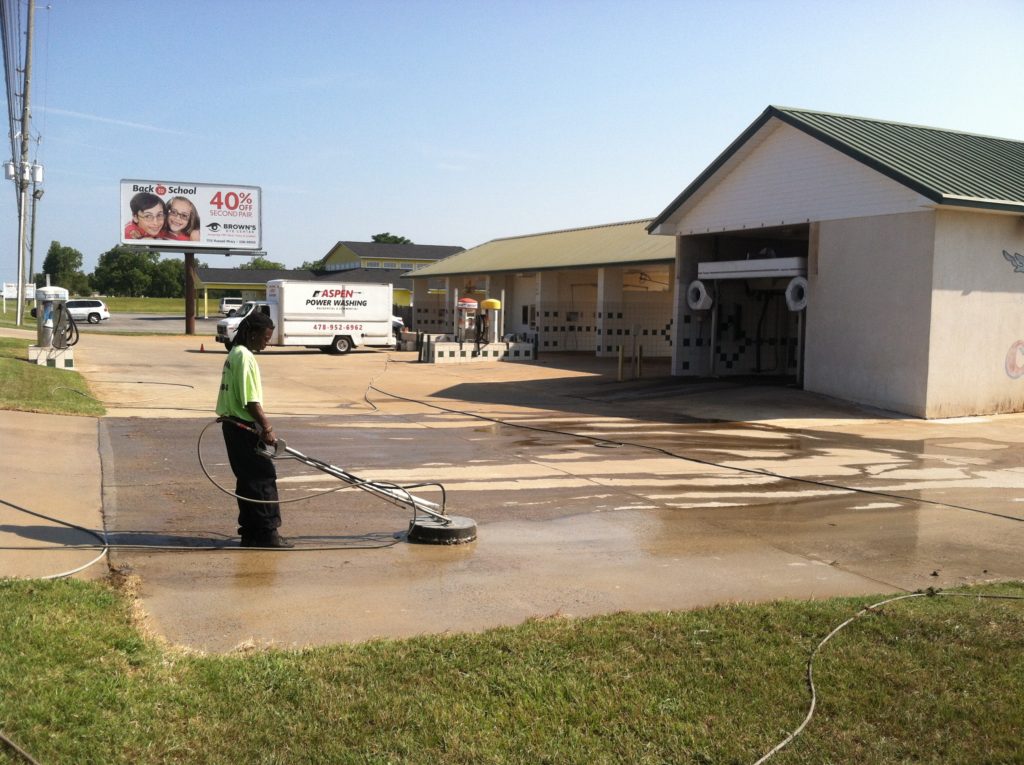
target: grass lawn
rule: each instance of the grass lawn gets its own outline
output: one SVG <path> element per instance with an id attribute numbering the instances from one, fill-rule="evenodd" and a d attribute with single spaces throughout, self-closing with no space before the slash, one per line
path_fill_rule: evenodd
<path id="1" fill-rule="evenodd" d="M 7 311 L 0 313 L 0 326 L 12 328 L 17 328 L 16 319 L 16 307 L 14 301 L 7 301 Z M 30 316 L 30 308 L 26 308 L 24 312 L 21 328 L 35 332 L 36 330 L 36 319 Z"/>
<path id="2" fill-rule="evenodd" d="M 804 669 L 810 652 L 832 628 L 878 597 L 726 606 L 685 613 L 624 614 L 578 620 L 554 618 L 475 635 L 454 635 L 303 650 L 266 650 L 243 655 L 201 656 L 170 649 L 144 637 L 133 627 L 129 599 L 106 585 L 73 581 L 42 582 L 0 581 L 0 716 L 6 734 L 43 763 L 62 763 L 524 763 L 753 763 L 803 720 L 809 705 Z M 1019 735 L 1024 727 L 1024 601 L 936 596 L 892 603 L 853 622 L 823 649 L 814 666 L 819 708 L 805 732 L 771 760 L 778 763 L 1020 763 L 1024 758 Z M 1024 583 L 979 587 L 971 592 L 1024 594 Z"/>
<path id="3" fill-rule="evenodd" d="M 37 365 L 28 361 L 28 347 L 36 338 L 26 339 L 0 337 L 0 409 L 74 415 L 100 416 L 106 411 L 99 402 L 87 397 L 90 393 L 84 379 L 75 371 Z"/>
<path id="4" fill-rule="evenodd" d="M 109 310 L 113 313 L 143 313 L 177 315 L 185 316 L 185 298 L 140 298 L 118 297 L 105 297 L 101 299 L 107 304 Z M 202 310 L 202 298 L 197 299 L 198 312 Z M 219 301 L 211 301 L 214 305 L 214 311 L 219 305 Z"/>

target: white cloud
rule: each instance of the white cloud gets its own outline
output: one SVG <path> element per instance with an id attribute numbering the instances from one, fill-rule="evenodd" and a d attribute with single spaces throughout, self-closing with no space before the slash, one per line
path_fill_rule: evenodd
<path id="1" fill-rule="evenodd" d="M 55 115 L 65 116 L 135 129 L 182 136 L 192 136 L 192 134 L 182 131 L 151 125 L 78 112 L 50 107 L 40 107 L 36 110 Z"/>

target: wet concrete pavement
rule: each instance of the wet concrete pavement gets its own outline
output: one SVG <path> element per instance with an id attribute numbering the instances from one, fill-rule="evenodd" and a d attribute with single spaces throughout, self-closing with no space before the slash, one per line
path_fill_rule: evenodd
<path id="1" fill-rule="evenodd" d="M 359 352 L 343 357 L 274 348 L 259 357 L 275 429 L 292 447 L 368 478 L 404 483 L 442 481 L 448 492 L 448 511 L 477 521 L 479 541 L 460 547 L 410 545 L 402 540 L 409 514 L 352 488 L 284 506 L 285 532 L 299 544 L 296 552 L 261 552 L 236 548 L 233 501 L 202 475 L 198 455 L 219 483 L 233 484 L 216 426 L 206 431 L 224 353 L 199 350 L 200 337 L 97 337 L 77 352 L 79 367 L 110 412 L 98 425 L 105 524 L 115 548 L 112 564 L 141 578 L 140 601 L 154 629 L 174 643 L 219 652 L 248 644 L 302 645 L 482 629 L 555 614 L 577 616 L 626 610 L 675 609 L 728 601 L 862 594 L 1024 577 L 1021 415 L 925 422 L 867 410 L 784 387 L 670 380 L 656 366 L 646 381 L 616 383 L 614 364 L 585 357 L 547 356 L 538 363 L 449 367 L 417 364 L 411 353 Z M 280 489 L 285 500 L 338 487 L 339 481 L 292 462 L 280 462 Z M 165 551 L 167 545 L 202 549 Z"/>
<path id="2" fill-rule="evenodd" d="M 0 527 L 0 576 L 48 578 L 80 570 L 78 578 L 99 579 L 107 573 L 104 565 L 90 565 L 102 552 L 91 546 L 102 542 L 101 521 L 101 474 L 96 421 L 90 418 L 76 418 L 0 410 Z"/>

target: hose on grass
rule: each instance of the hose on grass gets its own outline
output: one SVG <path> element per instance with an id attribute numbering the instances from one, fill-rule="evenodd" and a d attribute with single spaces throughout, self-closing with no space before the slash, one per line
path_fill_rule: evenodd
<path id="1" fill-rule="evenodd" d="M 1 731 L 0 732 L 0 739 L 5 745 L 26 762 L 30 763 L 30 765 L 42 765 L 36 760 L 30 754 L 20 747 L 14 741 Z"/>
<path id="2" fill-rule="evenodd" d="M 928 590 L 898 596 L 881 601 L 865 607 L 830 631 L 814 648 L 807 661 L 806 680 L 810 694 L 810 705 L 804 720 L 778 744 L 756 761 L 753 765 L 762 765 L 797 738 L 810 722 L 814 714 L 817 702 L 817 692 L 813 677 L 814 661 L 821 649 L 836 635 L 848 626 L 866 614 L 871 613 L 888 604 L 912 598 L 942 596 L 951 596 L 1013 600 L 1024 600 L 1024 596 L 1012 595 L 993 595 L 950 592 L 946 592 L 929 588 Z"/>

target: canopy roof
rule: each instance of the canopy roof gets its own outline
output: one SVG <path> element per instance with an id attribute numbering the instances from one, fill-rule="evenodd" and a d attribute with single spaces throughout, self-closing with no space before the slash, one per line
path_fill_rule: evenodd
<path id="1" fill-rule="evenodd" d="M 409 274 L 413 279 L 432 277 L 623 265 L 674 261 L 674 242 L 661 237 L 650 236 L 646 229 L 649 219 L 492 240 L 469 250 L 456 254 Z"/>

